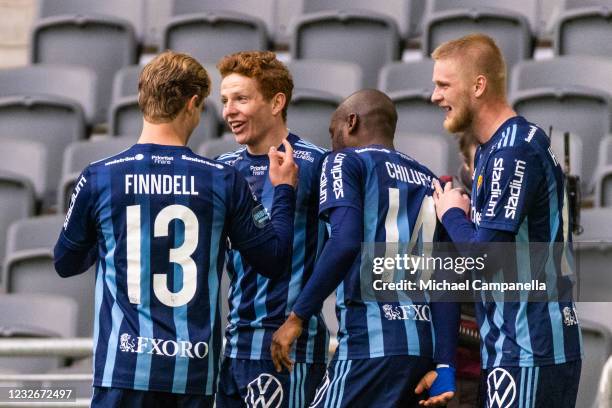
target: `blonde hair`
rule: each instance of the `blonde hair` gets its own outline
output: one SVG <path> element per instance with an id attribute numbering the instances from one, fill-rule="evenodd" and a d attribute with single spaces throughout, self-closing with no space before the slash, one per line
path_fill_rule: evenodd
<path id="1" fill-rule="evenodd" d="M 243 51 L 237 53 L 231 54 L 224 57 L 218 62 L 217 66 L 223 78 L 234 73 L 253 79 L 257 82 L 259 90 L 263 96 L 265 100 L 269 101 L 278 93 L 283 93 L 287 99 L 282 111 L 282 119 L 286 121 L 288 105 L 292 96 L 292 91 L 294 86 L 292 77 L 286 66 L 276 58 L 276 53 L 269 51 Z"/>
<path id="2" fill-rule="evenodd" d="M 141 110 L 146 120 L 152 123 L 161 123 L 173 121 L 191 97 L 198 96 L 197 105 L 198 107 L 210 93 L 210 80 L 206 71 L 199 62 L 187 54 L 165 51 L 157 56 L 144 67 L 139 77 L 138 90 L 138 102 Z"/>
<path id="3" fill-rule="evenodd" d="M 452 58 L 457 58 L 463 62 L 461 66 L 466 67 L 470 67 L 474 76 L 483 75 L 486 77 L 488 86 L 490 87 L 496 96 L 505 98 L 506 94 L 506 80 L 507 74 L 505 61 L 502 53 L 492 38 L 484 34 L 477 33 L 465 36 L 454 40 L 448 41 L 438 46 L 431 54 L 432 59 L 437 60 Z"/>

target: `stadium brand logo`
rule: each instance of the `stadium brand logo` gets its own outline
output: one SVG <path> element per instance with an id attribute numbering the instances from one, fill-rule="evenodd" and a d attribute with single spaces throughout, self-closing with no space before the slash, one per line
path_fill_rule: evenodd
<path id="1" fill-rule="evenodd" d="M 490 372 L 487 378 L 487 393 L 488 395 L 487 408 L 510 408 L 516 397 L 516 384 L 513 378 L 509 372 L 502 368 L 496 368 Z"/>
<path id="2" fill-rule="evenodd" d="M 152 155 L 151 158 L 155 164 L 172 164 L 174 157 L 168 156 L 164 156 Z"/>
<path id="3" fill-rule="evenodd" d="M 141 160 L 145 157 L 141 154 L 137 154 L 136 156 L 130 156 L 117 159 L 104 163 L 105 166 L 108 166 L 116 164 L 128 162 L 136 160 Z"/>
<path id="4" fill-rule="evenodd" d="M 326 202 L 327 200 L 327 181 L 326 170 L 328 158 L 330 156 L 326 156 L 323 162 L 321 170 L 320 183 L 320 198 L 319 203 L 322 204 Z"/>
<path id="5" fill-rule="evenodd" d="M 268 166 L 266 165 L 257 166 L 251 165 L 250 168 L 252 175 L 257 176 L 264 175 L 267 170 L 268 170 Z"/>
<path id="6" fill-rule="evenodd" d="M 151 354 L 170 357 L 195 358 L 202 359 L 206 357 L 208 353 L 208 344 L 205 342 L 198 342 L 194 344 L 186 340 L 175 341 L 143 337 L 138 337 L 134 340 L 130 334 L 124 333 L 120 336 L 120 341 L 119 348 L 121 352 L 137 353 L 142 354 Z"/>
<path id="7" fill-rule="evenodd" d="M 215 167 L 219 169 L 223 169 L 224 168 L 222 164 L 217 163 L 209 161 L 187 156 L 182 154 L 181 158 L 182 160 L 194 162 L 207 165 L 213 167 Z"/>
<path id="8" fill-rule="evenodd" d="M 284 398 L 282 385 L 277 378 L 269 374 L 262 374 L 247 385 L 247 394 L 244 400 L 248 408 L 277 408 L 281 407 Z"/>
<path id="9" fill-rule="evenodd" d="M 573 326 L 578 324 L 578 321 L 576 312 L 574 308 L 566 307 L 564 307 L 562 311 L 563 315 L 563 321 L 566 326 Z"/>
<path id="10" fill-rule="evenodd" d="M 385 318 L 389 320 L 405 320 L 426 321 L 431 322 L 431 311 L 429 305 L 404 305 L 394 306 L 387 304 L 382 306 Z"/>
<path id="11" fill-rule="evenodd" d="M 81 175 L 78 181 L 75 186 L 74 191 L 71 196 L 70 202 L 65 219 L 63 226 L 65 230 L 66 229 L 70 219 L 76 200 L 81 190 L 87 181 L 82 175 Z"/>
<path id="12" fill-rule="evenodd" d="M 299 150 L 294 150 L 294 155 L 293 153 L 294 158 L 301 159 L 311 162 L 311 163 L 314 162 L 314 158 L 311 153 L 312 152 Z"/>
<path id="13" fill-rule="evenodd" d="M 332 184 L 334 195 L 336 199 L 344 198 L 343 184 L 342 175 L 342 165 L 343 161 L 346 156 L 344 153 L 338 153 L 334 159 L 332 168 L 330 172 L 332 177 Z"/>
<path id="14" fill-rule="evenodd" d="M 310 408 L 315 407 L 320 403 L 322 402 L 330 385 L 329 371 L 326 371 L 325 374 L 324 378 L 322 382 L 318 387 L 314 398 L 310 405 Z"/>
<path id="15" fill-rule="evenodd" d="M 514 172 L 514 176 L 512 180 L 509 185 L 510 192 L 510 196 L 507 203 L 504 207 L 505 211 L 505 218 L 515 219 L 517 207 L 522 189 L 522 185 L 523 181 L 526 162 L 522 160 L 517 160 Z"/>
<path id="16" fill-rule="evenodd" d="M 503 171 L 503 158 L 495 158 L 493 168 L 491 186 L 490 197 L 485 214 L 488 217 L 493 217 L 495 213 L 495 208 L 501 194 L 501 183 L 500 183 Z"/>

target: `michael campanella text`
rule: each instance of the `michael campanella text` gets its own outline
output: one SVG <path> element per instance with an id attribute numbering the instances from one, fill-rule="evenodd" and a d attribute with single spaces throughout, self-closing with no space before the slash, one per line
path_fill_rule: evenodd
<path id="1" fill-rule="evenodd" d="M 372 282 L 374 290 L 381 291 L 391 290 L 400 291 L 413 291 L 417 290 L 424 291 L 465 291 L 470 290 L 483 291 L 498 291 L 502 292 L 511 291 L 541 291 L 546 290 L 546 283 L 538 280 L 532 280 L 529 282 L 487 282 L 480 280 L 467 280 L 460 282 L 450 282 L 446 280 L 421 280 L 417 281 L 401 280 L 397 282 L 385 282 L 379 279 Z"/>

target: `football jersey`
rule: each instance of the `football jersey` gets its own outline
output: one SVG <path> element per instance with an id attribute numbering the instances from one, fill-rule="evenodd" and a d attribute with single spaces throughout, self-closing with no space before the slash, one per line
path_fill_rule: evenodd
<path id="1" fill-rule="evenodd" d="M 554 253 L 571 239 L 562 169 L 551 149 L 549 139 L 540 128 L 519 116 L 508 119 L 489 140 L 478 148 L 475 155 L 475 168 L 471 201 L 471 215 L 474 226 L 515 233 L 516 257 L 511 257 L 513 264 L 504 266 L 516 270 L 519 276 L 542 276 L 546 278 L 552 301 L 530 302 L 483 299 L 476 303 L 476 312 L 481 334 L 481 359 L 483 367 L 514 366 L 525 367 L 564 363 L 581 358 L 581 336 L 573 302 L 565 294 L 562 299 L 557 291 L 565 291 L 572 286 L 572 275 L 562 276 L 560 256 Z M 567 256 L 566 250 L 561 256 Z"/>
<path id="2" fill-rule="evenodd" d="M 262 359 L 271 360 L 270 351 L 272 335 L 285 321 L 302 289 L 313 272 L 315 260 L 324 242 L 326 231 L 324 223 L 318 221 L 318 192 L 320 168 L 324 150 L 290 133 L 287 138 L 294 150 L 294 159 L 299 168 L 298 185 L 296 192 L 296 210 L 295 214 L 292 261 L 288 271 L 281 278 L 272 280 L 260 275 L 234 250 L 229 250 L 227 267 L 231 278 L 229 297 L 229 315 L 226 339 L 225 355 L 233 358 L 257 360 Z M 269 160 L 267 155 L 251 155 L 244 146 L 236 151 L 219 156 L 218 160 L 233 166 L 246 178 L 254 194 L 267 210 L 271 211 L 274 192 L 268 175 Z M 294 361 L 312 363 L 326 362 L 329 337 L 322 315 L 320 313 L 310 319 L 292 354 Z"/>
<path id="3" fill-rule="evenodd" d="M 435 176 L 425 167 L 403 153 L 376 145 L 358 148 L 349 148 L 334 152 L 325 159 L 322 167 L 320 191 L 320 216 L 326 220 L 330 208 L 346 206 L 356 208 L 363 216 L 363 240 L 366 245 L 372 243 L 415 243 L 432 242 L 436 225 L 436 216 L 432 196 L 432 181 Z M 431 311 L 427 303 L 413 301 L 407 297 L 396 302 L 384 302 L 373 299 L 361 292 L 360 280 L 361 258 L 358 256 L 336 291 L 336 313 L 339 321 L 338 346 L 335 356 L 339 360 L 371 358 L 396 355 L 409 355 L 433 358 Z"/>
<path id="4" fill-rule="evenodd" d="M 94 386 L 209 395 L 215 393 L 222 343 L 219 285 L 224 262 L 227 236 L 240 248 L 249 248 L 273 237 L 274 231 L 270 222 L 262 222 L 261 209 L 252 197 L 246 180 L 232 167 L 196 155 L 187 147 L 138 144 L 120 154 L 89 165 L 78 180 L 60 238 L 68 247 L 76 250 L 98 245 L 98 256 L 95 291 L 94 356 Z"/>

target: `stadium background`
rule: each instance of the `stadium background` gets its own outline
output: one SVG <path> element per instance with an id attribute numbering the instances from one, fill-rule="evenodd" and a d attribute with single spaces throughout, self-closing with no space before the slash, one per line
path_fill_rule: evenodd
<path id="1" fill-rule="evenodd" d="M 195 151 L 210 157 L 234 149 L 235 143 L 222 124 L 216 63 L 221 55 L 244 49 L 272 49 L 289 65 L 296 85 L 288 116 L 290 129 L 316 144 L 329 148 L 327 129 L 330 115 L 342 98 L 363 87 L 376 87 L 390 94 L 400 112 L 395 147 L 429 166 L 437 175 L 455 175 L 461 163 L 456 142 L 442 129 L 443 113 L 430 103 L 432 62 L 425 58 L 440 42 L 478 30 L 495 37 L 509 64 L 508 94 L 516 110 L 551 133 L 553 149 L 559 159 L 565 156 L 562 134 L 570 131 L 571 173 L 581 176 L 581 234 L 574 238 L 582 243 L 577 257 L 581 275 L 601 284 L 595 302 L 577 304 L 586 344 L 578 407 L 612 407 L 612 362 L 606 363 L 612 352 L 612 302 L 612 287 L 608 276 L 612 269 L 612 0 L 522 0 L 518 1 L 384 0 L 377 2 L 359 0 L 137 0 L 100 2 L 91 0 L 0 0 L 0 385 L 20 385 L 30 375 L 30 385 L 75 387 L 80 404 L 86 407 L 90 393 L 93 272 L 63 281 L 53 272 L 51 252 L 77 175 L 86 164 L 124 149 L 136 141 L 142 124 L 136 101 L 137 64 L 146 63 L 159 50 L 167 48 L 191 53 L 205 65 L 214 83 L 201 124 L 189 144 Z M 337 327 L 330 298 L 324 311 L 333 333 Z"/>

